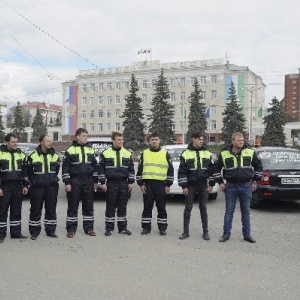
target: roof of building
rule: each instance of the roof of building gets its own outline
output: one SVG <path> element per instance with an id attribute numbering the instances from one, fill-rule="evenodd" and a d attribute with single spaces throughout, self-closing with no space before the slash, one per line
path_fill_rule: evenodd
<path id="1" fill-rule="evenodd" d="M 60 111 L 62 110 L 62 107 L 58 105 L 46 103 L 45 101 L 43 102 L 34 101 L 32 102 L 26 101 L 28 102 L 22 105 L 23 107 L 32 108 L 37 108 L 37 107 L 41 109 L 49 110 Z"/>

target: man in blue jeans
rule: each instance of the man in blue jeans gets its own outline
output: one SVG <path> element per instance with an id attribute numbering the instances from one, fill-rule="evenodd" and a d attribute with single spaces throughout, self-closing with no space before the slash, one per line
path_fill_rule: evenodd
<path id="1" fill-rule="evenodd" d="M 218 157 L 218 159 L 214 166 L 214 180 L 219 183 L 221 191 L 225 192 L 226 208 L 224 219 L 224 225 L 223 234 L 219 241 L 222 242 L 229 240 L 231 234 L 232 224 L 237 198 L 239 198 L 242 217 L 242 231 L 245 241 L 252 243 L 256 242 L 251 235 L 250 214 L 250 204 L 252 196 L 252 192 L 256 190 L 257 187 L 256 180 L 261 180 L 263 168 L 260 160 L 252 149 L 247 147 L 244 143 L 244 139 L 243 134 L 236 132 L 232 135 L 232 144 L 222 150 Z M 220 174 L 223 168 L 223 176 Z M 225 185 L 223 178 L 227 181 Z"/>

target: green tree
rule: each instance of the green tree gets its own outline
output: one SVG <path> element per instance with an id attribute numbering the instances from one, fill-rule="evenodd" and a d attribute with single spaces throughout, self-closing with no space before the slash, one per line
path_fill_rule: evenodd
<path id="1" fill-rule="evenodd" d="M 174 105 L 171 105 L 168 101 L 170 95 L 169 86 L 167 80 L 164 76 L 163 69 L 161 69 L 161 72 L 158 78 L 155 90 L 154 98 L 153 98 L 151 103 L 152 107 L 150 110 L 152 114 L 149 116 L 148 120 L 152 120 L 149 126 L 149 131 L 152 133 L 158 133 L 162 140 L 162 144 L 173 144 L 174 140 L 174 132 L 172 128 L 173 120 L 175 112 Z"/>
<path id="2" fill-rule="evenodd" d="M 11 126 L 12 128 L 12 133 L 16 135 L 18 139 L 19 142 L 27 142 L 27 134 L 25 130 L 25 122 L 23 116 L 23 110 L 21 104 L 20 106 L 20 102 L 18 102 L 16 107 L 13 110 L 13 121 Z"/>
<path id="3" fill-rule="evenodd" d="M 130 86 L 129 95 L 126 99 L 126 103 L 125 108 L 123 114 L 120 118 L 124 118 L 123 125 L 124 129 L 123 133 L 124 141 L 124 145 L 128 148 L 135 150 L 144 144 L 144 129 L 143 125 L 142 120 L 144 116 L 141 104 L 142 100 L 141 98 L 137 96 L 138 89 L 138 83 L 134 75 L 132 73 Z"/>
<path id="4" fill-rule="evenodd" d="M 239 132 L 245 135 L 245 127 L 246 121 L 244 115 L 243 110 L 237 101 L 237 99 L 235 87 L 233 82 L 231 80 L 231 85 L 229 89 L 229 95 L 227 99 L 229 102 L 226 107 L 223 113 L 222 112 L 223 118 L 222 139 L 224 140 L 225 144 L 231 144 L 231 137 L 234 132 Z"/>
<path id="5" fill-rule="evenodd" d="M 62 124 L 62 115 L 60 111 L 57 115 L 54 125 L 55 126 L 61 126 Z"/>
<path id="6" fill-rule="evenodd" d="M 0 106 L 0 143 L 3 143 L 4 141 L 5 134 L 4 129 L 5 129 L 3 125 L 3 118 L 1 108 Z"/>
<path id="7" fill-rule="evenodd" d="M 30 114 L 28 110 L 24 109 L 23 110 L 24 126 L 27 127 L 31 126 L 30 125 Z"/>
<path id="8" fill-rule="evenodd" d="M 203 99 L 203 98 L 201 94 L 201 90 L 197 79 L 195 79 L 193 92 L 191 92 L 189 99 L 190 106 L 189 110 L 188 123 L 188 129 L 186 137 L 186 142 L 190 142 L 192 134 L 195 132 L 200 132 L 204 133 L 207 129 L 207 123 L 205 111 L 206 109 L 205 103 L 200 101 Z"/>
<path id="9" fill-rule="evenodd" d="M 37 108 L 36 115 L 33 120 L 31 127 L 33 128 L 33 134 L 32 132 L 31 142 L 38 142 L 40 136 L 47 133 L 47 128 L 45 122 L 44 124 L 44 119 L 38 106 Z"/>
<path id="10" fill-rule="evenodd" d="M 272 105 L 268 108 L 267 109 L 267 113 L 265 117 L 263 118 L 263 122 L 265 126 L 265 130 L 262 136 L 261 146 L 285 146 L 285 136 L 284 132 L 285 120 L 285 116 L 282 108 L 280 105 L 280 103 L 276 97 L 274 97 L 271 101 L 270 105 Z"/>

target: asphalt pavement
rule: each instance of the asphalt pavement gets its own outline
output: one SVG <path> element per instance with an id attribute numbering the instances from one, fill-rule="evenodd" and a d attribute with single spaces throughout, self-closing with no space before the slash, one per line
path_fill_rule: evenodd
<path id="1" fill-rule="evenodd" d="M 133 232 L 133 236 L 123 236 L 114 231 L 111 237 L 104 237 L 104 222 L 105 202 L 103 198 L 95 200 L 95 225 L 96 237 L 91 237 L 84 234 L 82 227 L 81 207 L 79 215 L 79 227 L 74 239 L 66 238 L 65 224 L 67 203 L 62 185 L 59 194 L 57 239 L 47 237 L 44 230 L 36 241 L 28 240 L 13 240 L 8 236 L 0 247 L 0 300 L 51 299 L 200 299 L 299 299 L 300 257 L 299 253 L 300 245 L 300 201 L 268 204 L 257 210 L 252 210 L 252 235 L 258 241 L 255 245 L 244 241 L 241 232 L 241 216 L 238 205 L 235 213 L 231 240 L 221 244 L 218 240 L 222 234 L 224 207 L 224 195 L 219 193 L 217 200 L 210 201 L 208 205 L 209 225 L 211 240 L 207 242 L 201 238 L 202 231 L 198 203 L 194 204 L 191 221 L 190 238 L 182 241 L 177 238 L 182 233 L 183 199 L 179 197 L 168 200 L 167 206 L 169 227 L 166 236 L 160 236 L 156 224 L 156 206 L 153 211 L 152 232 L 146 236 L 141 235 L 140 221 L 143 207 L 141 193 L 136 185 L 128 205 L 128 229 Z M 28 235 L 29 199 L 23 201 L 22 233 Z"/>

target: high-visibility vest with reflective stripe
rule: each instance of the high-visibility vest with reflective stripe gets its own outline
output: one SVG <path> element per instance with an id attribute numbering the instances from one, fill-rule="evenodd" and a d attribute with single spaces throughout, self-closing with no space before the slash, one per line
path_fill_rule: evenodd
<path id="1" fill-rule="evenodd" d="M 0 153 L 0 158 L 2 162 L 7 161 L 8 163 L 8 168 L 6 169 L 1 168 L 1 172 L 9 172 L 14 170 L 17 171 L 21 171 L 22 169 L 22 164 L 25 157 L 25 154 L 22 152 L 17 152 L 19 151 L 14 152 L 10 152 L 2 151 Z M 14 157 L 14 164 L 13 163 L 12 157 Z M 14 165 L 14 169 L 13 166 Z M 12 154 L 13 153 L 13 156 Z"/>
<path id="2" fill-rule="evenodd" d="M 114 150 L 110 147 L 103 151 L 103 155 L 106 159 L 109 158 L 113 158 L 114 162 L 114 167 L 117 167 L 117 151 Z M 122 158 L 129 159 L 131 158 L 131 154 L 130 151 L 126 150 L 125 148 L 121 148 L 119 151 L 120 155 L 120 167 L 124 167 Z M 128 167 L 128 163 L 127 165 L 125 167 Z"/>
<path id="3" fill-rule="evenodd" d="M 197 151 L 186 149 L 182 154 L 182 156 L 185 160 L 186 161 L 190 159 L 193 159 L 194 161 L 194 169 L 198 169 L 197 152 Z M 211 153 L 207 150 L 201 150 L 203 151 L 199 151 L 200 164 L 200 168 L 203 169 L 207 169 L 208 166 L 207 165 L 205 161 L 210 161 L 211 157 Z"/>
<path id="4" fill-rule="evenodd" d="M 34 174 L 45 174 L 46 172 L 44 155 L 42 154 L 38 155 L 40 154 L 35 150 L 30 156 L 32 160 L 33 170 Z M 51 154 L 47 154 L 47 173 L 56 173 L 56 165 L 57 167 L 59 157 L 58 154 L 54 153 L 53 155 Z"/>
<path id="5" fill-rule="evenodd" d="M 83 146 L 84 150 L 84 154 L 85 156 L 83 160 L 82 153 L 82 147 L 80 146 L 71 146 L 71 147 L 67 149 L 67 151 L 71 156 L 77 153 L 79 161 L 72 161 L 71 159 L 71 164 L 86 163 L 91 163 L 92 159 L 88 156 L 93 157 L 94 155 L 94 150 L 92 147 L 88 146 Z"/>
<path id="6" fill-rule="evenodd" d="M 151 179 L 165 181 L 167 178 L 167 174 L 169 166 L 169 164 L 166 157 L 168 152 L 164 149 L 159 150 L 161 151 L 155 152 L 154 152 L 149 149 L 148 149 L 143 152 L 143 168 L 142 179 Z"/>
<path id="7" fill-rule="evenodd" d="M 240 155 L 240 166 L 235 155 L 232 154 L 229 150 L 225 150 L 221 152 L 222 159 L 223 165 L 225 170 L 231 169 L 235 169 L 239 167 L 244 168 L 251 168 L 252 164 L 251 163 L 253 158 L 254 152 L 254 150 L 247 148 L 243 148 Z M 233 166 L 232 163 L 229 167 L 228 162 L 228 160 L 233 161 Z"/>

